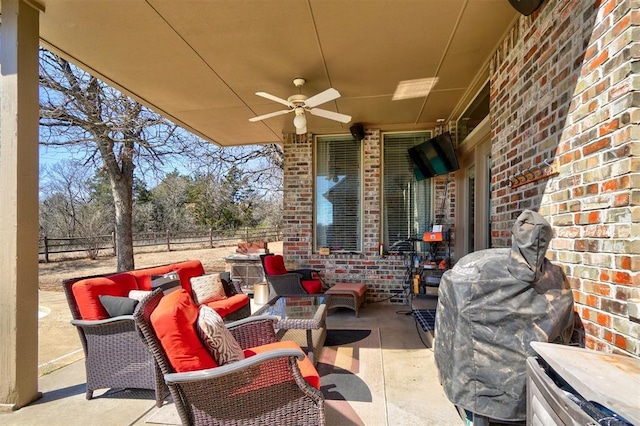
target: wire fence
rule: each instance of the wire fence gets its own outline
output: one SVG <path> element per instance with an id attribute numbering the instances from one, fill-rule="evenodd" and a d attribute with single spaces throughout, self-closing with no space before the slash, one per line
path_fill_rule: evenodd
<path id="1" fill-rule="evenodd" d="M 243 241 L 249 242 L 264 241 L 279 241 L 282 233 L 278 227 L 253 229 L 247 228 L 224 232 L 211 229 L 204 231 L 158 232 L 133 234 L 133 248 L 154 247 L 168 251 L 177 250 L 182 246 L 189 245 L 199 245 L 213 248 L 233 245 Z M 109 235 L 105 235 L 89 237 L 61 238 L 49 238 L 45 236 L 39 239 L 39 253 L 43 258 L 45 263 L 49 262 L 49 256 L 53 254 L 74 253 L 85 253 L 87 257 L 95 259 L 100 251 L 109 251 L 116 255 L 116 244 L 115 231 Z"/>

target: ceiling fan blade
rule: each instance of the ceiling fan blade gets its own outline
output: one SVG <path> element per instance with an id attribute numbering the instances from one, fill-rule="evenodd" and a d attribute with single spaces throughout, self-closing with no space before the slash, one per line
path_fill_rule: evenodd
<path id="1" fill-rule="evenodd" d="M 305 106 L 312 108 L 316 106 L 330 101 L 338 98 L 341 96 L 339 92 L 332 87 L 309 98 L 305 102 Z"/>
<path id="2" fill-rule="evenodd" d="M 317 108 L 313 108 L 308 110 L 312 115 L 318 116 L 329 119 L 341 122 L 346 123 L 350 122 L 352 118 L 351 116 L 335 112 Z"/>
<path id="3" fill-rule="evenodd" d="M 285 114 L 292 112 L 294 110 L 290 109 L 292 110 L 282 110 L 270 113 L 255 117 L 249 119 L 249 121 L 254 122 L 263 120 L 269 118 Z"/>
<path id="4" fill-rule="evenodd" d="M 300 135 L 302 134 L 306 134 L 307 132 L 307 128 L 306 126 L 302 128 L 299 128 L 301 129 L 296 128 L 296 134 Z"/>
<path id="5" fill-rule="evenodd" d="M 255 94 L 262 97 L 282 104 L 290 107 L 293 108 L 294 106 L 292 103 L 287 100 L 280 98 L 265 92 L 256 92 Z"/>

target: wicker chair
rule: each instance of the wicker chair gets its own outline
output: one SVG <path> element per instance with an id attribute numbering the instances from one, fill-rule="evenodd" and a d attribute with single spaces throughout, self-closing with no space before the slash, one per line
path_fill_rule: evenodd
<path id="1" fill-rule="evenodd" d="M 151 316 L 163 297 L 162 293 L 157 290 L 138 304 L 134 313 L 136 324 L 159 365 L 163 373 L 183 425 L 264 425 L 268 424 L 287 425 L 325 425 L 324 400 L 321 392 L 308 384 L 301 374 L 296 361 L 304 357 L 303 351 L 294 349 L 279 349 L 262 352 L 242 360 L 211 369 L 181 373 L 175 372 L 151 324 Z M 273 327 L 276 318 L 258 315 L 226 325 L 243 349 L 252 348 L 277 341 Z"/>
<path id="2" fill-rule="evenodd" d="M 140 338 L 132 315 L 127 315 L 101 320 L 82 320 L 71 286 L 82 278 L 76 278 L 63 281 L 63 287 L 73 318 L 71 322 L 77 328 L 85 356 L 86 380 L 86 399 L 92 399 L 94 390 L 109 388 L 129 388 L 150 389 L 155 391 L 157 407 L 162 406 L 166 389 L 161 372 L 145 344 Z"/>
<path id="3" fill-rule="evenodd" d="M 319 270 L 313 269 L 306 269 L 286 270 L 284 266 L 284 262 L 281 255 L 266 254 L 260 256 L 266 279 L 269 286 L 269 297 L 270 299 L 278 295 L 297 295 L 316 294 L 323 293 L 327 288 L 325 284 L 319 276 Z"/>

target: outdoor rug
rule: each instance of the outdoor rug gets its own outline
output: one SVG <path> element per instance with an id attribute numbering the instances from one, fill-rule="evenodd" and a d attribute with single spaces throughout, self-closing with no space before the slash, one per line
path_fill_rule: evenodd
<path id="1" fill-rule="evenodd" d="M 387 410 L 384 392 L 384 378 L 379 328 L 368 330 L 328 330 L 325 346 L 317 364 L 317 369 L 321 377 L 321 390 L 325 397 L 325 409 L 327 420 L 327 425 L 361 425 L 374 426 L 387 424 L 386 414 Z"/>
<path id="2" fill-rule="evenodd" d="M 384 378 L 382 368 L 382 356 L 379 329 L 334 329 L 328 330 L 324 348 L 316 366 L 321 378 L 321 390 L 325 397 L 325 411 L 328 426 L 342 426 L 361 425 L 374 426 L 387 424 L 386 413 L 386 403 L 384 395 Z M 152 410 L 145 423 L 153 425 L 181 425 L 180 419 L 170 397 L 162 408 Z"/>

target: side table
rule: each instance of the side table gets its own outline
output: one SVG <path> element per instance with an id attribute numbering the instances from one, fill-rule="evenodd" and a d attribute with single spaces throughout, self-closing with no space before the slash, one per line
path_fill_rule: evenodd
<path id="1" fill-rule="evenodd" d="M 286 296 L 277 296 L 267 302 L 265 306 L 256 311 L 253 315 L 273 315 L 279 319 L 275 325 L 277 337 L 283 340 L 291 340 L 299 344 L 307 354 L 312 363 L 316 364 L 326 338 L 326 330 L 327 300 L 331 296 L 321 295 L 290 295 Z"/>

